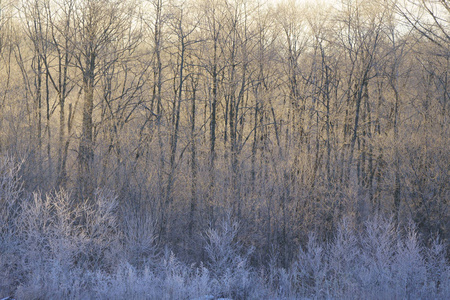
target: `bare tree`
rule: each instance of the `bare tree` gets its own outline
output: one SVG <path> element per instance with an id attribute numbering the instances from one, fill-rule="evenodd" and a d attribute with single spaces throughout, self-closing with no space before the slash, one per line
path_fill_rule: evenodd
<path id="1" fill-rule="evenodd" d="M 137 45 L 138 40 L 133 31 L 133 6 L 129 3 L 123 3 L 107 0 L 88 0 L 75 3 L 74 22 L 79 25 L 71 29 L 73 54 L 76 64 L 82 75 L 83 100 L 82 123 L 82 128 L 78 154 L 79 181 L 80 195 L 84 197 L 91 197 L 94 185 L 92 174 L 92 164 L 94 160 L 94 136 L 95 132 L 94 111 L 95 88 L 100 74 L 115 64 L 117 60 Z"/>

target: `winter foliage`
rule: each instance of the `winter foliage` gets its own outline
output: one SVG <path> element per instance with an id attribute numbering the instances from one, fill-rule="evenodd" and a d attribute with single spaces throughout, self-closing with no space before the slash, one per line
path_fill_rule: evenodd
<path id="1" fill-rule="evenodd" d="M 0 0 L 0 300 L 11 299 L 287 299 L 450 299 L 450 109 L 450 6 L 447 0 L 279 0 Z"/>
<path id="2" fill-rule="evenodd" d="M 394 220 L 377 215 L 366 221 L 363 228 L 356 228 L 354 220 L 345 217 L 341 220 L 332 238 L 325 241 L 313 232 L 309 235 L 289 268 L 279 268 L 269 262 L 264 266 L 252 267 L 252 247 L 246 247 L 238 241 L 239 223 L 228 215 L 218 226 L 209 228 L 204 234 L 206 260 L 197 264 L 187 264 L 181 261 L 168 249 L 159 246 L 151 219 L 130 218 L 117 208 L 118 199 L 112 191 L 97 190 L 92 201 L 75 203 L 69 192 L 63 191 L 47 195 L 22 193 L 19 171 L 20 165 L 11 159 L 3 158 L 0 165 L 1 194 L 0 269 L 0 297 L 13 296 L 19 299 L 216 299 L 220 298 L 241 299 L 352 299 L 448 299 L 450 295 L 450 266 L 446 257 L 446 248 L 437 237 L 426 246 L 421 243 L 414 225 L 403 228 L 396 226 Z"/>

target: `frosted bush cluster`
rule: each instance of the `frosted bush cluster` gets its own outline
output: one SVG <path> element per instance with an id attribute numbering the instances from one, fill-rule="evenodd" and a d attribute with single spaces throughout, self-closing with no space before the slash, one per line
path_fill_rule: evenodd
<path id="1" fill-rule="evenodd" d="M 62 191 L 47 195 L 26 195 L 22 190 L 18 173 L 19 165 L 11 160 L 2 158 L 0 165 L 0 298 L 9 296 L 19 299 L 282 299 L 407 299 L 450 299 L 450 267 L 446 257 L 446 246 L 437 237 L 426 247 L 420 243 L 413 223 L 407 228 L 398 228 L 393 220 L 376 216 L 365 223 L 364 228 L 357 228 L 350 218 L 343 218 L 332 239 L 324 242 L 312 232 L 299 250 L 297 257 L 288 269 L 279 268 L 269 263 L 265 266 L 251 266 L 252 249 L 247 249 L 238 240 L 239 224 L 229 216 L 216 228 L 211 227 L 205 234 L 205 262 L 189 265 L 181 261 L 169 250 L 157 244 L 154 223 L 144 216 L 123 213 L 118 207 L 118 200 L 111 191 L 98 190 L 91 201 L 76 202 L 69 192 Z"/>

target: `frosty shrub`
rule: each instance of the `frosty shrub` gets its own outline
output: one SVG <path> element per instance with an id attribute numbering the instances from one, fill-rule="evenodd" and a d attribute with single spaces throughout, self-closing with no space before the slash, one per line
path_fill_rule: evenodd
<path id="1" fill-rule="evenodd" d="M 392 220 L 383 219 L 378 215 L 365 223 L 365 229 L 360 236 L 361 244 L 360 268 L 359 272 L 362 288 L 367 291 L 373 291 L 382 298 L 390 296 L 386 292 L 390 290 L 390 284 L 392 283 L 393 277 L 391 270 L 396 254 L 396 239 L 399 234 Z"/>
<path id="2" fill-rule="evenodd" d="M 417 298 L 423 298 L 426 294 L 424 293 L 427 281 L 427 273 L 423 247 L 419 243 L 415 226 L 411 225 L 406 229 L 405 237 L 397 239 L 397 249 L 395 259 L 393 262 L 391 272 L 393 275 L 395 286 L 392 294 L 397 298 L 406 298 L 413 295 Z"/>
<path id="3" fill-rule="evenodd" d="M 98 190 L 92 204 L 84 203 L 76 203 L 68 192 L 63 191 L 50 195 L 43 196 L 37 193 L 21 200 L 19 213 L 14 223 L 15 236 L 11 236 L 8 241 L 14 248 L 14 263 L 15 269 L 9 271 L 10 290 L 17 288 L 17 294 L 25 299 L 42 298 L 76 298 L 91 288 L 91 280 L 85 276 L 92 271 L 105 270 L 110 271 L 119 265 L 120 250 L 119 237 L 115 213 L 116 201 L 112 194 Z"/>
<path id="4" fill-rule="evenodd" d="M 94 202 L 87 201 L 80 207 L 83 218 L 81 222 L 81 231 L 83 235 L 83 247 L 84 251 L 80 257 L 79 265 L 92 270 L 113 270 L 119 263 L 123 250 L 120 242 L 121 234 L 119 230 L 118 219 L 117 198 L 113 191 L 108 190 L 98 189 L 95 193 Z"/>
<path id="5" fill-rule="evenodd" d="M 446 260 L 446 253 L 444 243 L 443 245 L 437 236 L 432 242 L 430 248 L 425 250 L 425 259 L 427 271 L 426 294 L 433 295 L 443 295 L 449 299 L 450 293 L 450 266 Z"/>
<path id="6" fill-rule="evenodd" d="M 248 297 L 251 292 L 252 286 L 251 281 L 252 273 L 249 268 L 248 261 L 250 255 L 253 249 L 248 249 L 246 253 L 237 240 L 237 236 L 239 228 L 239 223 L 231 221 L 231 216 L 227 215 L 226 219 L 221 223 L 217 229 L 209 228 L 205 235 L 206 245 L 205 249 L 209 259 L 209 266 L 215 282 L 215 294 L 222 297 L 228 297 L 240 299 L 244 299 Z"/>
<path id="7" fill-rule="evenodd" d="M 17 163 L 11 157 L 0 157 L 0 233 L 3 237 L 7 234 L 11 234 L 13 229 L 13 223 L 15 218 L 17 217 L 18 201 L 22 192 L 22 186 L 19 174 L 21 163 Z"/>
<path id="8" fill-rule="evenodd" d="M 122 263 L 112 275 L 104 272 L 98 271 L 95 275 L 94 281 L 95 283 L 93 292 L 91 295 L 93 299 L 158 299 L 158 295 L 162 294 L 161 280 L 151 271 L 147 267 L 140 271 L 130 264 L 126 263 Z"/>
<path id="9" fill-rule="evenodd" d="M 19 174 L 21 163 L 17 163 L 10 157 L 0 157 L 0 291 L 5 291 L 5 293 L 11 293 L 11 289 L 15 282 L 21 278 L 21 271 L 17 266 L 19 262 L 19 241 L 16 237 L 17 231 L 15 226 L 15 222 L 19 217 L 20 212 L 19 207 L 19 199 L 22 193 L 22 186 Z"/>
<path id="10" fill-rule="evenodd" d="M 0 164 L 0 218 L 0 298 L 11 296 L 20 299 L 231 299 L 450 299 L 450 268 L 447 258 L 446 245 L 437 237 L 429 241 L 428 248 L 423 244 L 413 222 L 405 227 L 398 226 L 392 219 L 376 215 L 358 226 L 353 219 L 344 216 L 331 239 L 325 241 L 312 231 L 289 268 L 279 268 L 275 253 L 266 266 L 249 266 L 253 248 L 245 249 L 239 238 L 239 225 L 229 214 L 217 228 L 210 227 L 204 234 L 206 261 L 189 265 L 181 261 L 166 245 L 163 252 L 155 243 L 155 222 L 140 211 L 129 207 L 119 207 L 114 191 L 97 189 L 92 199 L 78 200 L 67 190 L 44 195 L 38 192 L 28 195 L 23 192 L 18 173 L 20 164 L 16 164 L 10 159 L 1 159 Z"/>
<path id="11" fill-rule="evenodd" d="M 127 207 L 121 211 L 120 229 L 123 233 L 123 242 L 125 258 L 129 263 L 138 268 L 156 262 L 157 251 L 155 229 L 155 224 L 151 217 L 142 212 L 130 207 Z"/>
<path id="12" fill-rule="evenodd" d="M 297 260 L 289 270 L 280 269 L 275 272 L 271 271 L 272 276 L 278 276 L 278 281 L 272 278 L 272 282 L 278 282 L 274 298 L 326 298 L 349 299 L 448 299 L 450 295 L 449 290 L 450 279 L 449 265 L 446 259 L 445 247 L 438 239 L 434 240 L 430 248 L 426 248 L 420 244 L 416 229 L 413 224 L 401 231 L 391 219 L 375 216 L 366 222 L 362 232 L 355 231 L 348 219 L 344 218 L 339 225 L 333 240 L 326 242 L 319 242 L 315 234 L 311 233 L 305 248 L 300 248 Z"/>
<path id="13" fill-rule="evenodd" d="M 357 297 L 358 287 L 360 284 L 358 276 L 360 265 L 360 252 L 358 236 L 354 228 L 354 223 L 348 218 L 343 218 L 337 228 L 334 239 L 328 249 L 328 256 L 329 280 L 331 284 L 330 288 L 334 297 L 342 298 Z"/>
<path id="14" fill-rule="evenodd" d="M 294 286 L 290 289 L 294 289 L 295 293 L 299 292 L 302 296 L 306 297 L 323 295 L 327 290 L 327 285 L 326 278 L 329 266 L 326 255 L 326 245 L 321 245 L 315 233 L 310 233 L 308 237 L 308 242 L 304 251 L 302 248 L 299 250 L 298 259 L 294 264 L 291 272 L 295 273 L 291 276 L 294 280 Z M 289 293 L 293 295 L 293 292 Z"/>

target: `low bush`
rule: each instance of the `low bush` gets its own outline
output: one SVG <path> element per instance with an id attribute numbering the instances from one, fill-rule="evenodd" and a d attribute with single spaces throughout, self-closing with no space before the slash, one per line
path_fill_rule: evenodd
<path id="1" fill-rule="evenodd" d="M 20 299 L 216 299 L 220 298 L 239 299 L 309 299 L 313 298 L 354 299 L 450 299 L 450 267 L 446 257 L 446 246 L 436 237 L 427 248 L 420 241 L 414 223 L 403 229 L 390 218 L 375 216 L 366 222 L 360 230 L 353 219 L 344 217 L 337 227 L 334 237 L 327 241 L 320 240 L 316 233 L 310 233 L 304 247 L 299 248 L 297 257 L 287 269 L 279 268 L 274 260 L 263 266 L 251 266 L 252 248 L 246 250 L 239 238 L 239 224 L 229 214 L 217 228 L 210 227 L 203 235 L 207 257 L 204 263 L 187 265 L 181 261 L 168 249 L 156 244 L 155 223 L 148 217 L 132 210 L 118 210 L 118 198 L 109 190 L 97 190 L 93 199 L 82 201 L 75 199 L 70 192 L 61 191 L 48 195 L 25 195 L 22 190 L 18 173 L 20 165 L 4 158 L 0 163 L 0 298 L 11 296 Z"/>

